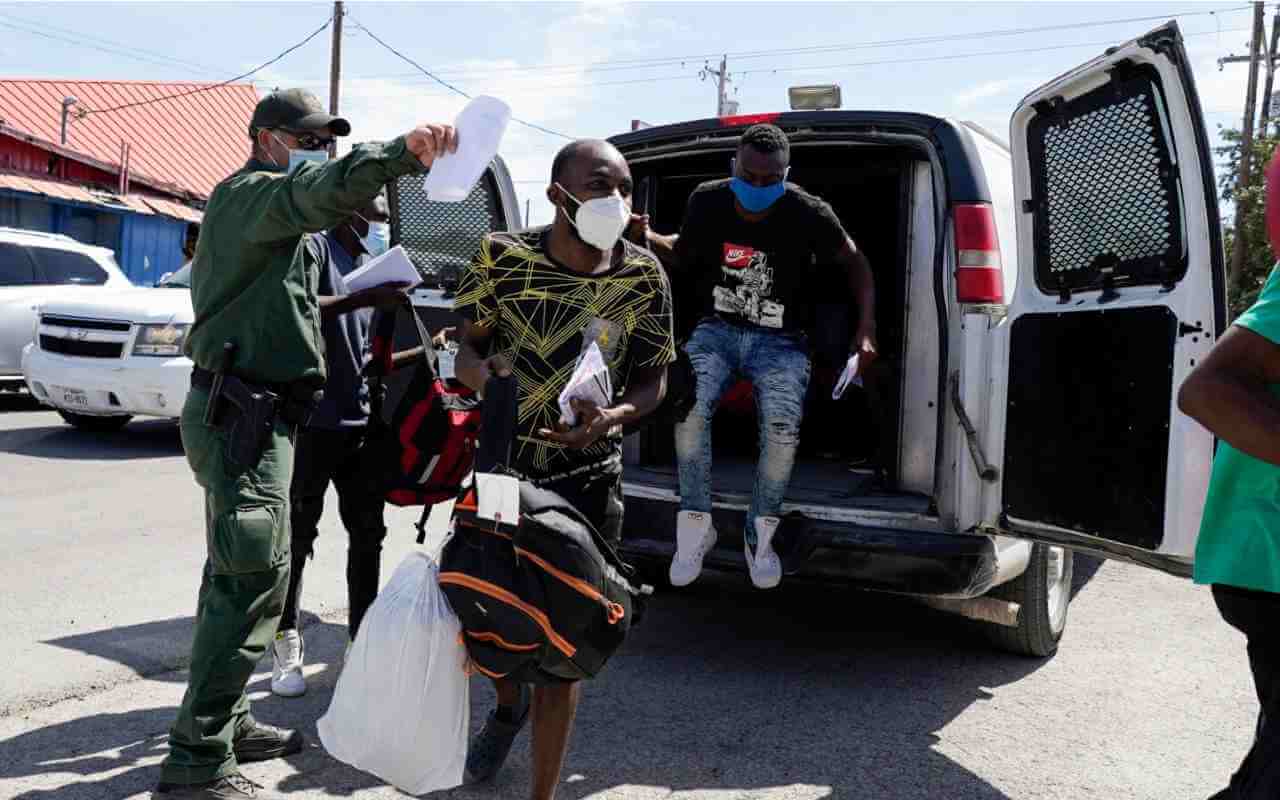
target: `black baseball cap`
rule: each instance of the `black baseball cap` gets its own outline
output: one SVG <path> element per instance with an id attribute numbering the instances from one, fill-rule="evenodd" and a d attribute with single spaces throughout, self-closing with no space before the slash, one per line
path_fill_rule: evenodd
<path id="1" fill-rule="evenodd" d="M 260 100 L 255 108 L 250 125 L 251 132 L 262 129 L 283 129 L 301 131 L 313 131 L 327 129 L 337 136 L 347 136 L 352 128 L 346 119 L 329 114 L 316 96 L 312 92 L 299 88 L 275 91 Z"/>

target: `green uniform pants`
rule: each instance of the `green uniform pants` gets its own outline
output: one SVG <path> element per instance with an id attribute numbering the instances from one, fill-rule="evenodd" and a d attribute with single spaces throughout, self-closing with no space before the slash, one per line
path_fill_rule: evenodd
<path id="1" fill-rule="evenodd" d="M 284 605 L 289 578 L 290 549 L 289 491 L 293 467 L 292 429 L 279 422 L 260 462 L 252 469 L 235 469 L 226 461 L 226 432 L 203 424 L 208 392 L 192 387 L 181 415 L 181 437 L 188 462 L 205 494 L 207 556 L 199 594 L 188 687 L 169 737 L 170 752 L 162 767 L 161 782 L 185 784 L 204 783 L 238 771 L 232 748 L 235 735 L 253 724 L 245 687 L 257 664 L 272 643 Z"/>

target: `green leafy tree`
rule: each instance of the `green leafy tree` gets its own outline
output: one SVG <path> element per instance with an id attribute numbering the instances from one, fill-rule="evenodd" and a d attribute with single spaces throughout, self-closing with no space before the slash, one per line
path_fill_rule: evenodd
<path id="1" fill-rule="evenodd" d="M 1265 220 L 1265 169 L 1280 142 L 1280 138 L 1255 135 L 1252 145 L 1249 187 L 1242 191 L 1237 188 L 1240 173 L 1241 133 L 1238 129 L 1221 129 L 1220 134 L 1225 144 L 1216 150 L 1220 159 L 1218 177 L 1222 200 L 1234 204 L 1245 203 L 1246 212 L 1242 220 L 1241 231 L 1237 231 L 1234 207 L 1224 209 L 1223 230 L 1227 264 L 1229 271 L 1236 242 L 1243 240 L 1246 246 L 1246 257 L 1241 271 L 1228 286 L 1229 316 L 1233 319 L 1250 306 L 1256 299 L 1276 260 L 1267 232 Z"/>

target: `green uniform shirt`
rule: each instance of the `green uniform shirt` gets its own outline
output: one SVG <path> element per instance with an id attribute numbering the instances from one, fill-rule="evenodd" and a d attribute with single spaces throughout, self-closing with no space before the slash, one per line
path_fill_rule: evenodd
<path id="1" fill-rule="evenodd" d="M 244 379 L 265 383 L 309 382 L 320 388 L 326 377 L 317 293 L 319 275 L 313 263 L 308 263 L 299 244 L 304 234 L 328 229 L 366 205 L 391 179 L 423 169 L 400 137 L 392 142 L 356 145 L 345 157 L 320 164 L 303 164 L 290 174 L 253 161 L 215 187 L 207 206 L 192 269 L 192 296 L 195 318 L 185 349 L 196 365 L 213 372 L 220 368 L 224 343 L 232 340 L 237 346 L 232 371 Z"/>
<path id="2" fill-rule="evenodd" d="M 1197 583 L 1221 584 L 1261 591 L 1280 592 L 1280 467 L 1250 456 L 1220 440 L 1217 449 L 1196 552 L 1195 579 Z M 1274 268 L 1256 303 L 1233 323 L 1280 345 L 1280 268 Z M 1280 385 L 1273 385 L 1270 390 L 1280 396 Z"/>

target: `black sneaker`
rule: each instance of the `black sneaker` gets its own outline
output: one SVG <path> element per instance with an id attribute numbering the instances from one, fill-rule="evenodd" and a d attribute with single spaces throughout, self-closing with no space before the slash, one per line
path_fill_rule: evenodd
<path id="1" fill-rule="evenodd" d="M 282 729 L 255 721 L 251 727 L 245 729 L 234 738 L 233 751 L 238 763 L 248 763 L 273 759 L 291 755 L 301 751 L 305 744 L 305 739 L 301 731 Z"/>
<path id="2" fill-rule="evenodd" d="M 250 798 L 254 800 L 283 800 L 283 796 L 265 790 L 259 785 L 236 773 L 210 782 L 198 784 L 182 784 L 160 783 L 152 794 L 153 800 L 246 800 Z"/>
<path id="3" fill-rule="evenodd" d="M 490 780 L 499 770 L 507 757 L 517 735 L 527 722 L 531 704 L 530 689 L 521 683 L 520 690 L 520 704 L 516 711 L 516 719 L 512 723 L 500 719 L 496 709 L 490 713 L 483 727 L 469 745 L 465 773 L 466 783 L 478 783 Z"/>

